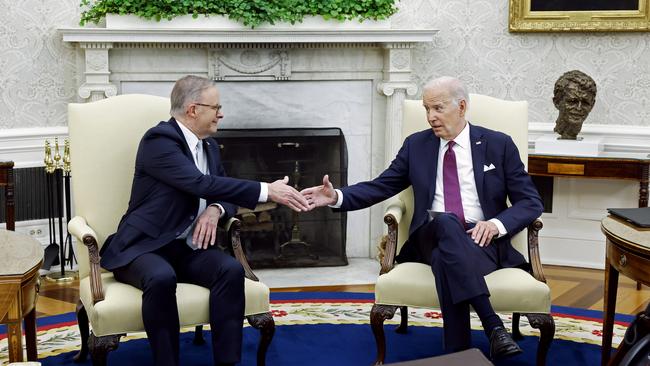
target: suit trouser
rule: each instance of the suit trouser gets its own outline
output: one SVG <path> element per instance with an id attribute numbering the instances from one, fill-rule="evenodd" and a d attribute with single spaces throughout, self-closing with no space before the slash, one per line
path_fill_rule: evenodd
<path id="1" fill-rule="evenodd" d="M 498 268 L 493 248 L 481 247 L 476 244 L 467 233 L 457 217 L 452 214 L 440 214 L 433 220 L 424 225 L 414 232 L 409 240 L 413 242 L 425 263 L 430 263 L 435 279 L 438 296 L 442 311 L 445 349 L 449 351 L 458 351 L 469 347 L 471 343 L 469 300 L 477 296 L 490 294 L 483 277 Z"/>
<path id="2" fill-rule="evenodd" d="M 204 250 L 192 250 L 186 245 L 184 240 L 176 240 L 153 252 L 143 254 L 127 265 L 113 271 L 115 278 L 119 281 L 130 284 L 142 290 L 142 315 L 145 328 L 153 353 L 155 366 L 167 365 L 174 366 L 179 364 L 179 316 L 176 299 L 176 282 L 192 283 L 210 289 L 209 302 L 209 312 L 213 353 L 215 363 L 235 363 L 240 361 L 241 355 L 245 301 L 244 292 L 244 271 L 240 263 L 229 255 L 215 248 Z"/>

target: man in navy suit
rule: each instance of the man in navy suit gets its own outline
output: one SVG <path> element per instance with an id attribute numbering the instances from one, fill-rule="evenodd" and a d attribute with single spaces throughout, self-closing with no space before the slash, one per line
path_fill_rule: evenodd
<path id="1" fill-rule="evenodd" d="M 254 208 L 258 202 L 272 201 L 283 204 L 297 211 L 308 210 L 307 202 L 301 194 L 287 184 L 288 177 L 269 184 L 226 177 L 220 161 L 219 146 L 211 136 L 216 133 L 219 120 L 223 118 L 218 91 L 213 81 L 202 77 L 186 76 L 177 81 L 171 93 L 171 119 L 160 123 L 146 132 L 140 143 L 137 154 L 131 195 L 127 211 L 120 221 L 117 232 L 109 237 L 102 248 L 101 266 L 114 273 L 116 279 L 141 289 L 143 322 L 153 353 L 155 365 L 179 365 L 179 317 L 176 299 L 176 281 L 192 283 L 210 289 L 209 308 L 214 362 L 218 365 L 231 365 L 240 361 L 245 303 L 244 292 L 244 271 L 238 260 L 219 250 L 206 250 L 215 244 L 218 221 L 225 221 L 236 213 L 236 205 Z"/>
<path id="2" fill-rule="evenodd" d="M 365 208 L 389 198 L 410 186 L 413 187 L 415 207 L 408 239 L 397 258 L 398 262 L 419 262 L 431 265 L 434 274 L 443 316 L 445 349 L 449 351 L 457 351 L 471 347 L 469 305 L 473 307 L 480 318 L 491 345 L 490 352 L 492 357 L 497 358 L 516 354 L 522 351 L 505 329 L 501 320 L 492 309 L 484 276 L 499 268 L 525 266 L 525 258 L 510 245 L 510 238 L 542 214 L 542 201 L 520 159 L 518 151 L 511 138 L 505 134 L 470 124 L 464 119 L 470 100 L 460 80 L 449 77 L 441 77 L 430 82 L 423 89 L 423 104 L 431 128 L 408 136 L 396 157 L 385 171 L 373 180 L 334 190 L 326 175 L 321 186 L 309 188 L 302 191 L 312 208 L 326 205 L 348 211 Z M 508 198 L 512 204 L 509 208 L 505 202 Z"/>

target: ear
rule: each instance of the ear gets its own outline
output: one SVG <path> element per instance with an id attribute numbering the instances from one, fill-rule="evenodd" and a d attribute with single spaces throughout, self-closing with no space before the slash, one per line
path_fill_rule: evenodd
<path id="1" fill-rule="evenodd" d="M 186 108 L 186 115 L 190 117 L 195 117 L 196 115 L 196 105 L 194 104 L 189 104 Z"/>
<path id="2" fill-rule="evenodd" d="M 467 104 L 466 100 L 462 99 L 461 99 L 458 104 L 459 113 L 460 117 L 465 117 L 465 116 L 467 109 Z"/>

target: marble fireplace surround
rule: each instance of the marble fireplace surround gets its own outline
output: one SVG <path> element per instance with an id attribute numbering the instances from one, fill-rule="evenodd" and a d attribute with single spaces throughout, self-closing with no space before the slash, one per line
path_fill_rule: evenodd
<path id="1" fill-rule="evenodd" d="M 78 93 L 81 101 L 93 101 L 119 94 L 136 92 L 168 96 L 174 81 L 185 74 L 203 75 L 219 81 L 226 116 L 222 128 L 325 127 L 340 127 L 345 135 L 348 148 L 348 182 L 353 183 L 373 178 L 386 167 L 401 144 L 401 105 L 404 98 L 417 94 L 418 86 L 412 82 L 412 50 L 417 43 L 431 42 L 437 30 L 367 29 L 325 30 L 321 29 L 230 30 L 226 29 L 136 29 L 66 28 L 60 30 L 64 41 L 78 48 Z M 376 253 L 376 246 L 384 232 L 383 207 L 377 204 L 374 208 L 348 213 L 347 257 L 372 258 Z"/>

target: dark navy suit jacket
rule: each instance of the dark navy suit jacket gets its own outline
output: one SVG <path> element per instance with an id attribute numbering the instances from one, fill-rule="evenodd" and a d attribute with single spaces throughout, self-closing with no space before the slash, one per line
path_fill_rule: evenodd
<path id="1" fill-rule="evenodd" d="M 101 266 L 109 270 L 124 266 L 140 255 L 157 249 L 171 242 L 177 237 L 195 220 L 200 198 L 206 199 L 207 204 L 218 203 L 224 207 L 225 212 L 224 219 L 234 215 L 238 205 L 253 209 L 256 205 L 260 192 L 260 184 L 256 182 L 226 177 L 220 159 L 219 146 L 213 138 L 203 139 L 203 148 L 207 157 L 210 174 L 205 176 L 196 166 L 189 148 L 176 120 L 172 118 L 168 122 L 163 121 L 147 131 L 140 142 L 136 157 L 134 176 L 128 208 L 118 226 L 116 233 L 108 237 L 101 250 Z"/>
<path id="2" fill-rule="evenodd" d="M 511 246 L 509 239 L 541 215 L 543 208 L 540 196 L 525 169 L 514 142 L 508 135 L 478 126 L 469 125 L 474 175 L 479 200 L 486 220 L 497 217 L 509 233 L 485 248 L 500 267 L 514 267 L 525 263 L 523 256 Z M 391 197 L 412 185 L 414 196 L 414 212 L 408 236 L 429 220 L 427 210 L 431 208 L 436 188 L 436 175 L 440 142 L 431 129 L 427 129 L 408 136 L 393 162 L 383 173 L 373 180 L 342 188 L 343 195 L 342 210 L 355 210 L 367 207 Z M 423 262 L 414 246 L 410 246 L 408 240 L 397 258 L 398 262 Z M 484 172 L 484 167 L 493 164 L 495 168 Z M 508 197 L 511 203 L 509 208 L 505 202 Z"/>

